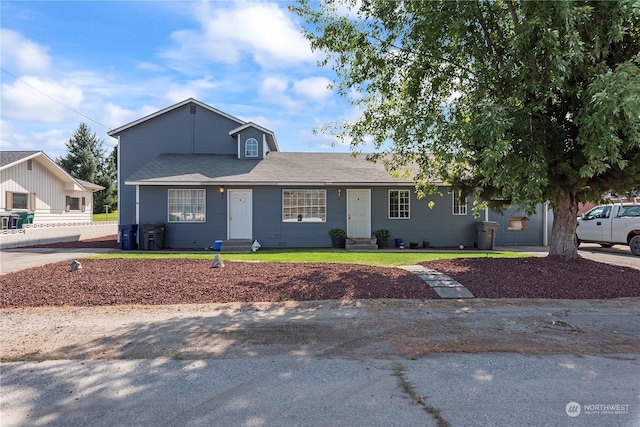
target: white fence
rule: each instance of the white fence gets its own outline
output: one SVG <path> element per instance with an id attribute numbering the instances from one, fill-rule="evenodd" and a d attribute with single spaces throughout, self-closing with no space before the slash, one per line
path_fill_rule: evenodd
<path id="1" fill-rule="evenodd" d="M 118 235 L 118 223 L 115 221 L 107 222 L 92 222 L 37 224 L 25 224 L 23 228 L 19 229 L 5 229 L 0 231 L 0 249 L 4 249 L 35 245 L 85 240 L 114 235 Z"/>

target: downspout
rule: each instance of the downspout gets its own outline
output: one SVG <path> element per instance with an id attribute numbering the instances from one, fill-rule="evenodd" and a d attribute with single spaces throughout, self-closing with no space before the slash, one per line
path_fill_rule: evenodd
<path id="1" fill-rule="evenodd" d="M 548 217 L 549 203 L 545 202 L 543 206 L 542 219 L 542 245 L 545 246 L 549 246 L 548 243 Z"/>
<path id="2" fill-rule="evenodd" d="M 140 244 L 140 226 L 138 223 L 139 219 L 139 185 L 136 185 L 136 198 L 135 215 L 134 224 L 138 224 L 138 231 L 137 235 L 136 235 L 138 247 L 140 247 L 139 242 Z"/>

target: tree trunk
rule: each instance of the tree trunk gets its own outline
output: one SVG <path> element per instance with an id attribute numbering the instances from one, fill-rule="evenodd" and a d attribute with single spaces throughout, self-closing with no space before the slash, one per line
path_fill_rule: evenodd
<path id="1" fill-rule="evenodd" d="M 549 256 L 559 256 L 566 259 L 574 259 L 579 258 L 577 249 L 578 245 L 576 236 L 578 201 L 577 197 L 575 193 L 565 193 L 563 197 L 559 197 L 552 202 L 554 217 L 550 241 Z"/>

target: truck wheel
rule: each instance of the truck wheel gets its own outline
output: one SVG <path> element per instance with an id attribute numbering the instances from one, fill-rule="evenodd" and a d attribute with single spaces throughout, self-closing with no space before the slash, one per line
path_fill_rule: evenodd
<path id="1" fill-rule="evenodd" d="M 640 235 L 635 235 L 630 241 L 629 246 L 630 244 L 630 249 L 633 254 L 637 256 L 640 256 Z"/>

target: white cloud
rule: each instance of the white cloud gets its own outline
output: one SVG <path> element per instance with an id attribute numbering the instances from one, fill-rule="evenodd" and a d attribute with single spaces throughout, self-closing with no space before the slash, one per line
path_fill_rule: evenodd
<path id="1" fill-rule="evenodd" d="M 42 46 L 32 41 L 25 38 L 19 33 L 15 31 L 4 28 L 0 30 L 1 50 L 1 61 L 4 68 L 13 73 L 22 74 L 41 74 L 48 73 L 51 63 L 51 58 L 47 52 L 48 48 Z"/>
<path id="2" fill-rule="evenodd" d="M 164 67 L 158 64 L 150 62 L 143 61 L 140 61 L 136 62 L 136 67 L 141 70 L 156 73 L 165 71 Z"/>
<path id="3" fill-rule="evenodd" d="M 332 91 L 328 87 L 331 82 L 329 79 L 322 77 L 311 77 L 294 82 L 292 90 L 297 94 L 316 101 L 322 101 L 332 96 Z"/>
<path id="4" fill-rule="evenodd" d="M 26 119 L 40 122 L 57 123 L 74 114 L 69 108 L 78 109 L 84 98 L 82 90 L 77 85 L 70 83 L 61 83 L 29 76 L 25 76 L 11 84 L 2 84 L 2 116 L 17 119 Z"/>
<path id="5" fill-rule="evenodd" d="M 317 55 L 312 52 L 308 43 L 292 19 L 292 15 L 277 3 L 263 3 L 241 2 L 221 3 L 198 3 L 194 10 L 194 15 L 202 27 L 196 30 L 183 30 L 172 32 L 171 37 L 175 45 L 160 55 L 173 61 L 173 66 L 183 70 L 204 58 L 213 61 L 231 64 L 237 63 L 247 55 L 264 68 L 273 69 L 317 60 Z"/>

